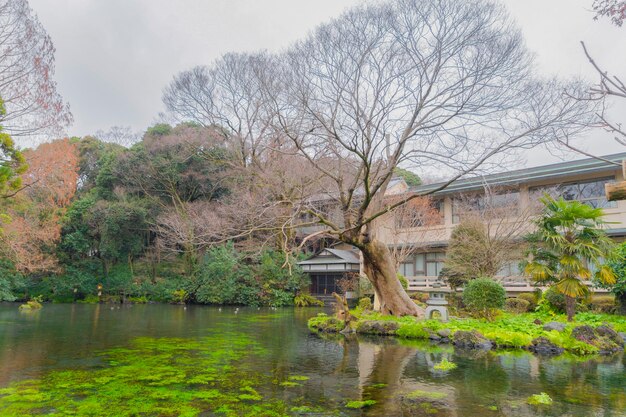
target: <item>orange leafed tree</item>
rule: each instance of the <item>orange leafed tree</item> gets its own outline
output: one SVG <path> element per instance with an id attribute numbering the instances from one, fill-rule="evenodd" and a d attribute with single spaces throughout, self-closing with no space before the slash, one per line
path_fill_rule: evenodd
<path id="1" fill-rule="evenodd" d="M 35 149 L 24 152 L 29 168 L 22 178 L 26 188 L 11 199 L 5 201 L 5 207 L 0 238 L 5 255 L 12 259 L 17 269 L 26 273 L 33 273 L 56 270 L 57 260 L 52 249 L 60 237 L 61 226 L 60 219 L 76 191 L 78 175 L 78 153 L 75 145 L 67 139 L 41 144 Z"/>

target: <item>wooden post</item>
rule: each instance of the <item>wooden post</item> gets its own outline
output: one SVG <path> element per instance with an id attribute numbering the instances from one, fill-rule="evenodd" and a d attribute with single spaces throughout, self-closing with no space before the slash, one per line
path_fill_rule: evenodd
<path id="1" fill-rule="evenodd" d="M 626 160 L 623 160 L 622 163 L 623 176 L 623 180 L 619 182 L 605 184 L 605 191 L 608 202 L 609 201 L 626 200 Z"/>

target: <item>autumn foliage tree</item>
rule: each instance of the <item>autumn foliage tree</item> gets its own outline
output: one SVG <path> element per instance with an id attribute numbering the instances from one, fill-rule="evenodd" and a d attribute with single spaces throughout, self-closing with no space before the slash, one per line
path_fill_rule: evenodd
<path id="1" fill-rule="evenodd" d="M 23 152 L 28 164 L 28 169 L 23 176 L 23 183 L 26 188 L 10 200 L 5 200 L 5 210 L 6 216 L 3 221 L 2 246 L 3 255 L 12 261 L 18 271 L 30 274 L 56 270 L 58 266 L 54 248 L 60 237 L 60 220 L 75 193 L 78 175 L 78 156 L 76 147 L 67 139 L 42 144 L 35 149 Z"/>

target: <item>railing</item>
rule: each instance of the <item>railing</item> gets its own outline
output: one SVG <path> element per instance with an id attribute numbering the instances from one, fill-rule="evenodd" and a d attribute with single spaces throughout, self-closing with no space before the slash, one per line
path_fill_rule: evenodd
<path id="1" fill-rule="evenodd" d="M 496 277 L 495 280 L 501 283 L 507 292 L 531 292 L 538 288 L 545 289 L 545 287 L 537 287 L 532 285 L 528 278 L 521 276 L 511 276 L 509 277 Z M 441 278 L 434 276 L 421 276 L 417 277 L 407 277 L 409 291 L 423 291 L 432 288 L 434 283 L 437 282 L 441 283 Z M 607 290 L 600 288 L 594 287 L 592 281 L 585 281 L 585 284 L 594 292 L 606 292 Z M 448 289 L 450 288 L 446 285 L 442 288 Z"/>

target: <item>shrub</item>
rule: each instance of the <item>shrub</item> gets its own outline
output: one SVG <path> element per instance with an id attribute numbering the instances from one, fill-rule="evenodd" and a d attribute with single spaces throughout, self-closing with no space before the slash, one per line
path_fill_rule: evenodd
<path id="1" fill-rule="evenodd" d="M 278 306 L 293 305 L 295 294 L 306 286 L 306 277 L 291 258 L 289 267 L 285 266 L 285 258 L 282 253 L 270 250 L 263 251 L 260 256 L 245 258 L 230 244 L 214 247 L 208 251 L 198 271 L 196 280 L 187 285 L 186 291 L 198 302 L 212 304 L 233 304 L 257 306 L 262 305 Z"/>
<path id="2" fill-rule="evenodd" d="M 514 298 L 507 298 L 505 302 L 505 309 L 510 312 L 520 314 L 528 311 L 530 304 L 530 302 L 526 300 L 521 298 L 517 298 L 513 297 Z"/>
<path id="3" fill-rule="evenodd" d="M 294 299 L 294 305 L 298 307 L 319 306 L 324 306 L 324 302 L 314 297 L 309 294 L 303 293 L 299 293 L 301 294 L 296 295 Z"/>
<path id="4" fill-rule="evenodd" d="M 564 295 L 557 290 L 553 285 L 549 288 L 543 293 L 543 297 L 539 303 L 543 310 L 547 310 L 549 312 L 557 313 L 561 314 L 565 312 L 565 299 Z M 576 310 L 580 312 L 584 312 L 589 310 L 588 304 L 589 300 L 584 298 L 577 298 Z"/>
<path id="5" fill-rule="evenodd" d="M 361 311 L 370 311 L 374 308 L 373 307 L 371 300 L 369 297 L 364 297 L 360 299 L 359 298 L 358 307 Z"/>
<path id="6" fill-rule="evenodd" d="M 494 318 L 498 310 L 503 308 L 505 303 L 506 293 L 503 286 L 499 283 L 489 278 L 477 278 L 469 282 L 465 287 L 463 293 L 463 301 L 467 309 L 474 315 L 481 318 L 485 318 L 490 320 Z"/>
<path id="7" fill-rule="evenodd" d="M 23 286 L 23 278 L 21 274 L 16 271 L 12 263 L 6 260 L 0 260 L 0 301 L 15 301 L 17 297 L 15 295 L 17 287 Z"/>
<path id="8" fill-rule="evenodd" d="M 592 312 L 609 314 L 613 314 L 617 312 L 618 308 L 616 302 L 615 297 L 611 295 L 603 295 L 599 296 L 594 296 L 589 303 L 589 307 Z"/>
<path id="9" fill-rule="evenodd" d="M 543 297 L 547 305 L 552 312 L 559 313 L 563 313 L 565 310 L 565 298 L 563 294 L 558 291 L 555 287 L 551 287 L 546 291 L 544 292 Z"/>
<path id="10" fill-rule="evenodd" d="M 535 310 L 538 304 L 538 300 L 540 299 L 540 294 L 538 298 L 537 295 L 533 293 L 522 293 L 518 294 L 517 298 L 528 301 L 529 305 L 528 306 L 527 311 L 531 312 Z"/>

